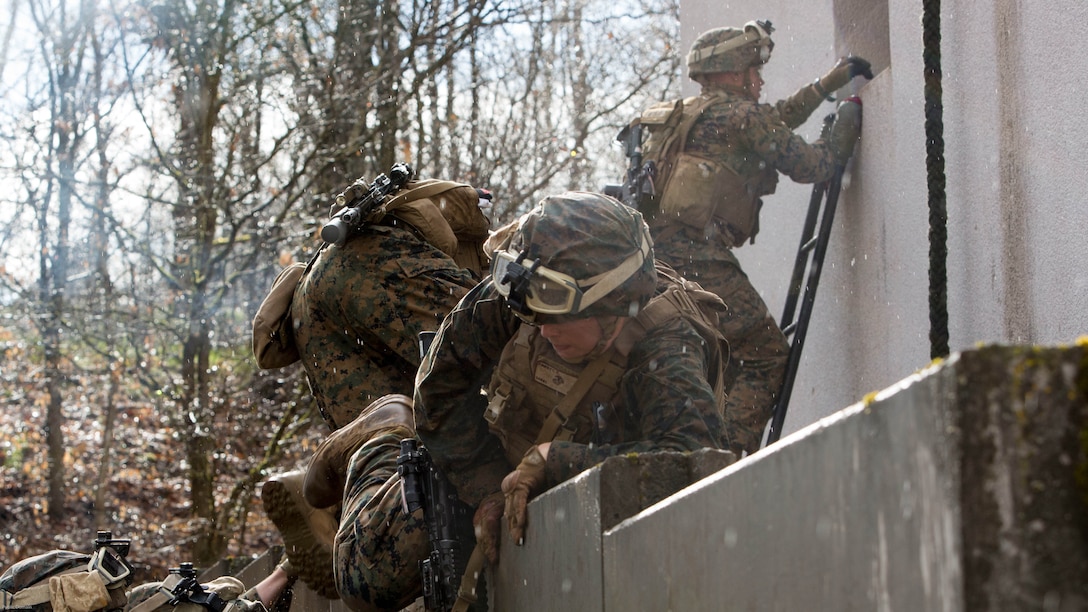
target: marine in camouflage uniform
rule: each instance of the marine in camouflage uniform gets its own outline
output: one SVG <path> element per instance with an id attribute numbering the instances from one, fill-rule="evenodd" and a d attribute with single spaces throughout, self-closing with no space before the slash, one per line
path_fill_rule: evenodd
<path id="1" fill-rule="evenodd" d="M 730 310 L 723 329 L 730 344 L 733 382 L 725 407 L 727 447 L 738 454 L 758 451 L 786 367 L 789 345 L 770 312 L 742 269 L 733 249 L 756 236 L 762 197 L 774 193 L 779 171 L 798 183 L 813 183 L 829 179 L 836 169 L 836 141 L 858 137 L 848 124 L 837 121 L 830 139 L 808 143 L 794 133 L 832 92 L 848 83 L 857 73 L 871 78 L 868 62 L 856 57 L 845 57 L 831 72 L 787 98 L 772 105 L 758 102 L 761 86 L 760 67 L 768 60 L 772 46 L 770 22 L 751 22 L 742 29 L 717 28 L 698 36 L 688 57 L 689 75 L 703 87 L 698 97 L 684 100 L 684 107 L 696 109 L 678 159 L 671 160 L 672 173 L 659 198 L 660 209 L 650 221 L 656 255 L 686 277 L 721 297 Z M 652 133 L 646 156 L 652 157 L 654 144 Z"/>
<path id="2" fill-rule="evenodd" d="M 512 531 L 523 528 L 526 499 L 610 457 L 628 452 L 681 451 L 722 447 L 722 427 L 711 382 L 711 352 L 718 345 L 706 341 L 684 317 L 672 316 L 657 325 L 641 318 L 659 287 L 653 252 L 642 215 L 605 196 L 578 192 L 547 198 L 521 219 L 505 247 L 493 255 L 492 278 L 477 286 L 445 320 L 417 378 L 414 409 L 418 436 L 466 503 L 479 506 L 475 522 L 493 561 L 497 543 L 485 534 L 502 509 Z M 582 299 L 564 303 L 556 283 L 566 274 Z M 601 375 L 586 374 L 595 384 L 580 398 L 576 389 L 582 373 L 600 367 Z M 567 419 L 552 410 L 564 402 L 573 403 Z M 586 334 L 595 345 L 578 351 L 578 334 Z"/>
<path id="3" fill-rule="evenodd" d="M 326 424 L 335 432 L 325 441 L 338 448 L 343 432 L 353 439 L 375 436 L 379 447 L 383 437 L 367 429 L 366 408 L 388 394 L 411 394 L 420 358 L 419 333 L 436 330 L 443 317 L 478 280 L 477 271 L 461 265 L 480 261 L 480 245 L 487 234 L 488 221 L 478 207 L 479 195 L 473 187 L 461 186 L 430 205 L 430 215 L 418 205 L 411 211 L 427 223 L 408 224 L 395 212 L 358 229 L 343 245 L 329 245 L 320 253 L 294 293 L 291 306 L 295 342 L 312 391 Z M 315 469 L 313 459 L 305 473 L 293 472 L 268 479 L 261 491 L 266 511 L 283 534 L 290 565 L 307 585 L 328 598 L 340 597 L 358 609 L 369 609 L 367 601 L 389 603 L 383 594 L 357 596 L 348 580 L 345 592 L 339 592 L 337 575 L 378 558 L 356 559 L 353 546 L 340 543 L 372 528 L 381 529 L 388 507 L 373 495 L 396 473 L 396 454 L 361 463 L 349 472 L 349 453 L 331 466 L 324 462 Z M 454 241 L 439 248 L 427 233 L 441 225 Z M 410 421 L 392 434 L 397 439 L 412 434 Z M 414 558 L 405 572 L 417 572 Z"/>

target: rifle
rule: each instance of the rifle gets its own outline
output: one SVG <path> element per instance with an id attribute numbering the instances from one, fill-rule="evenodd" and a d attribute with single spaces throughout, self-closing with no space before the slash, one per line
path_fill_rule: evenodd
<path id="1" fill-rule="evenodd" d="M 604 187 L 604 193 L 619 200 L 630 207 L 644 212 L 653 197 L 652 180 L 652 164 L 643 164 L 642 137 L 642 124 L 635 122 L 624 127 L 616 137 L 616 141 L 622 143 L 624 147 L 624 152 L 629 161 L 625 174 L 624 181 L 621 185 L 609 184 Z"/>
<path id="2" fill-rule="evenodd" d="M 192 563 L 181 563 L 179 568 L 170 568 L 170 574 L 180 577 L 169 591 L 169 605 L 176 606 L 180 603 L 190 603 L 200 605 L 212 612 L 222 612 L 228 604 L 217 593 L 206 591 L 197 579 L 196 572 Z"/>
<path id="3" fill-rule="evenodd" d="M 486 608 L 486 598 L 483 594 L 482 576 L 470 581 L 471 587 L 462 583 L 476 541 L 472 523 L 473 509 L 459 499 L 453 486 L 433 464 L 428 451 L 413 438 L 401 440 L 401 450 L 397 464 L 403 487 L 402 496 L 406 512 L 411 513 L 422 507 L 430 545 L 429 557 L 420 561 L 423 583 L 424 608 L 429 612 L 450 612 L 460 599 L 464 610 L 464 604 L 477 604 L 477 608 Z"/>
<path id="4" fill-rule="evenodd" d="M 397 163 L 392 166 L 389 175 L 381 174 L 371 183 L 367 183 L 363 178 L 359 178 L 335 198 L 335 212 L 330 220 L 322 227 L 321 236 L 326 243 L 342 245 L 351 233 L 358 230 L 369 218 L 385 197 L 401 189 L 412 177 L 413 171 L 407 164 Z"/>

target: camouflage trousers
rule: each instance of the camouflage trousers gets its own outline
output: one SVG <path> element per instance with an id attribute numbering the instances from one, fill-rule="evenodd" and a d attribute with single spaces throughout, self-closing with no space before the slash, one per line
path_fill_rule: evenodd
<path id="1" fill-rule="evenodd" d="M 733 381 L 727 397 L 724 418 L 728 448 L 739 456 L 742 450 L 752 454 L 760 448 L 764 430 L 772 415 L 775 400 L 780 389 L 788 359 L 788 342 L 760 295 L 752 285 L 732 252 L 710 245 L 704 240 L 679 245 L 655 244 L 655 254 L 685 277 L 721 297 L 728 307 L 728 315 L 720 326 L 729 343 L 731 356 L 727 379 Z M 695 255 L 700 252 L 714 258 L 708 259 Z"/>
<path id="2" fill-rule="evenodd" d="M 428 540 L 421 510 L 409 515 L 403 511 L 401 482 L 396 466 L 402 436 L 388 433 L 375 436 L 354 453 L 349 464 L 341 518 L 334 549 L 334 568 L 337 590 L 346 605 L 356 611 L 401 610 L 422 594 L 422 579 L 418 563 L 428 555 Z"/>

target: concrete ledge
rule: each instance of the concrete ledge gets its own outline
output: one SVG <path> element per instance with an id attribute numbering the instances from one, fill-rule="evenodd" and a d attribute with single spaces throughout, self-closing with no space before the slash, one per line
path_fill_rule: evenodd
<path id="1" fill-rule="evenodd" d="M 607 528 L 664 499 L 693 482 L 734 463 L 735 456 L 727 451 L 704 450 L 694 453 L 661 453 L 615 457 L 540 496 L 530 503 L 524 546 L 513 546 L 504 529 L 500 550 L 500 562 L 488 575 L 490 609 L 495 611 L 552 610 L 590 612 L 604 610 L 604 583 L 602 579 L 602 535 Z"/>
<path id="2" fill-rule="evenodd" d="M 604 536 L 603 555 L 606 610 L 1088 610 L 1088 360 L 1084 347 L 1045 349 L 992 347 L 957 355 L 865 401 L 797 433 L 617 525 Z"/>
<path id="3" fill-rule="evenodd" d="M 490 574 L 491 610 L 688 611 L 715 610 L 1088 610 L 1088 343 L 1075 347 L 1044 348 L 990 347 L 958 354 L 738 462 L 707 463 L 694 475 L 695 456 L 670 454 L 614 458 L 534 500 L 524 547 L 502 542 L 501 563 Z"/>

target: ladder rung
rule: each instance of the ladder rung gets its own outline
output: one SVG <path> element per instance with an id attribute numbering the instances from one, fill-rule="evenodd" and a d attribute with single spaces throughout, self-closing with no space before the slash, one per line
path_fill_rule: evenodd
<path id="1" fill-rule="evenodd" d="M 807 252 L 812 250 L 815 246 L 818 240 L 818 237 L 814 237 L 802 245 L 800 249 L 801 252 Z"/>

